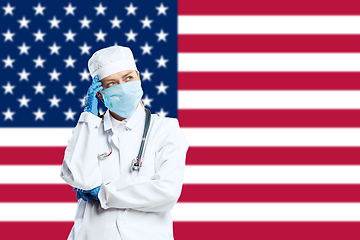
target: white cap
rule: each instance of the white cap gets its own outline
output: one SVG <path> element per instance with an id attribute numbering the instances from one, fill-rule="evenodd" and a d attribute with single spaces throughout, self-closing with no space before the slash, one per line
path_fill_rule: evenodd
<path id="1" fill-rule="evenodd" d="M 93 79 L 95 75 L 98 75 L 99 79 L 100 80 L 110 75 L 121 71 L 128 70 L 137 70 L 134 58 L 132 52 L 129 47 L 117 46 L 106 47 L 95 52 L 88 61 L 88 68 L 91 76 Z"/>

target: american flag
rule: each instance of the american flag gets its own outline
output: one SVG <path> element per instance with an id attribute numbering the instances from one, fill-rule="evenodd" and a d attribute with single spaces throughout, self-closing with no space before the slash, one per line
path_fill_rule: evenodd
<path id="1" fill-rule="evenodd" d="M 0 219 L 1 239 L 66 239 L 73 224 L 76 206 L 75 193 L 58 177 L 66 143 L 83 107 L 84 96 L 91 81 L 85 65 L 91 54 L 98 49 L 116 44 L 130 47 L 134 53 L 145 93 L 143 102 L 152 112 L 178 118 L 191 147 L 188 152 L 183 193 L 173 211 L 175 239 L 243 239 L 248 240 L 359 239 L 360 219 L 360 91 L 360 2 L 356 0 L 331 1 L 319 0 L 288 1 L 282 0 L 261 0 L 247 1 L 225 0 L 214 3 L 202 0 L 155 1 L 19 1 L 2 2 L 3 15 L 0 28 L 3 38 L 0 55 L 3 66 L 1 73 L 1 112 L 0 205 Z"/>

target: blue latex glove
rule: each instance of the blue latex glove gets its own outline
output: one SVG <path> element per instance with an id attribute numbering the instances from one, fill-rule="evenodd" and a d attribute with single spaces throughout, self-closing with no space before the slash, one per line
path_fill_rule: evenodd
<path id="1" fill-rule="evenodd" d="M 93 189 L 89 190 L 84 190 L 76 188 L 72 189 L 75 191 L 77 191 L 76 198 L 79 200 L 81 197 L 84 201 L 88 201 L 89 199 L 93 199 L 99 201 L 98 195 L 100 188 L 102 185 L 101 183 L 101 185 Z"/>
<path id="2" fill-rule="evenodd" d="M 84 201 L 88 201 L 89 199 L 89 197 L 85 194 L 87 193 L 83 192 L 84 190 L 76 188 L 73 188 L 73 191 L 76 191 L 76 198 L 78 201 L 81 197 Z"/>
<path id="3" fill-rule="evenodd" d="M 90 112 L 96 116 L 98 116 L 98 101 L 96 97 L 97 92 L 101 91 L 103 89 L 101 81 L 100 83 L 97 75 L 96 75 L 93 80 L 92 84 L 89 88 L 87 92 L 87 95 L 85 99 L 85 106 L 84 111 L 86 112 Z"/>

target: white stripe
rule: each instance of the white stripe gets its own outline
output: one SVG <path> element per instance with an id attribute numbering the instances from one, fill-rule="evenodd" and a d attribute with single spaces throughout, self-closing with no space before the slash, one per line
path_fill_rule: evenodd
<path id="1" fill-rule="evenodd" d="M 0 221 L 74 221 L 77 204 L 75 203 L 0 203 Z"/>
<path id="2" fill-rule="evenodd" d="M 360 71 L 360 53 L 178 53 L 178 71 L 183 72 L 187 72 L 204 71 L 208 72 L 235 71 L 326 71 L 330 72 L 345 71 Z M 219 84 L 226 84 L 226 79 L 219 79 Z"/>
<path id="3" fill-rule="evenodd" d="M 0 146 L 66 146 L 68 141 L 72 135 L 72 128 L 0 128 L 0 136 L 2 136 L 0 139 Z"/>
<path id="4" fill-rule="evenodd" d="M 0 184 L 60 184 L 65 184 L 64 180 L 60 176 L 61 165 L 0 165 Z"/>
<path id="5" fill-rule="evenodd" d="M 356 165 L 332 166 L 323 166 L 303 165 L 299 166 L 275 165 L 224 165 L 220 166 L 208 165 L 204 166 L 188 165 L 185 170 L 184 184 L 190 184 L 197 183 L 204 184 L 235 184 L 250 183 L 259 184 L 292 183 L 290 184 L 301 183 L 332 184 L 360 184 L 360 166 Z M 60 166 L 46 166 L 42 165 L 38 166 L 10 165 L 0 165 L 0 184 L 66 184 L 60 177 Z M 234 156 L 240 158 L 242 156 Z"/>
<path id="6" fill-rule="evenodd" d="M 191 165 L 186 167 L 185 174 L 184 183 L 209 184 L 310 184 L 314 183 L 319 184 L 360 184 L 360 166 L 355 165 L 351 166 L 348 165 L 344 166 L 309 166 L 303 165 L 299 166 L 275 165 L 235 165 L 197 166 Z M 242 156 L 234 156 L 240 158 Z"/>
<path id="7" fill-rule="evenodd" d="M 185 134 L 187 139 L 191 146 L 280 146 L 360 146 L 360 128 L 181 128 Z M 15 135 L 20 139 L 12 138 L 1 138 L 0 142 L 0 146 L 58 146 L 65 147 L 67 143 L 63 140 L 71 134 L 71 130 L 65 129 L 60 132 L 49 129 L 43 134 L 41 138 L 35 137 L 38 129 L 28 129 L 14 128 L 11 133 Z M 0 129 L 0 136 L 7 136 L 2 134 L 8 129 Z M 28 142 L 22 140 L 22 138 L 29 138 Z M 48 141 L 44 142 L 44 136 Z"/>
<path id="8" fill-rule="evenodd" d="M 174 221 L 360 221 L 360 203 L 275 203 L 179 203 L 174 208 L 172 212 Z"/>
<path id="9" fill-rule="evenodd" d="M 360 16 L 178 16 L 178 33 L 181 34 L 360 34 Z"/>
<path id="10" fill-rule="evenodd" d="M 185 134 L 190 146 L 262 146 L 360 146 L 360 128 L 182 128 L 182 130 Z M 222 120 L 215 120 L 217 121 L 226 121 L 217 116 Z"/>
<path id="11" fill-rule="evenodd" d="M 174 221 L 360 221 L 360 203 L 177 203 L 172 212 Z M 0 203 L 0 221 L 74 221 L 77 203 Z"/>
<path id="12" fill-rule="evenodd" d="M 360 109 L 360 91 L 234 91 L 231 90 L 227 91 L 178 91 L 178 105 L 179 109 Z M 226 84 L 225 80 L 222 84 Z"/>

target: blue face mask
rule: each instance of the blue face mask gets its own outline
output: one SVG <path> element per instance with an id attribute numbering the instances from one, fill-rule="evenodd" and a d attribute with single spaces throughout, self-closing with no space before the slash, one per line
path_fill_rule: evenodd
<path id="1" fill-rule="evenodd" d="M 142 97 L 143 93 L 141 86 L 140 81 L 136 80 L 116 85 L 102 91 L 105 106 L 118 115 L 124 118 L 128 118 L 132 115 L 140 101 Z"/>

